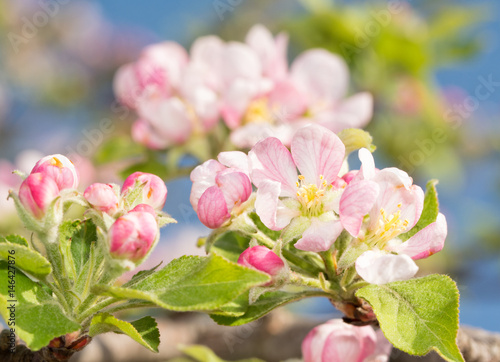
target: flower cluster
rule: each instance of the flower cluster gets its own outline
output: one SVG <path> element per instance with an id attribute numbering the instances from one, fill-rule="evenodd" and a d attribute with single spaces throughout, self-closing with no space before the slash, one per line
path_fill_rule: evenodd
<path id="1" fill-rule="evenodd" d="M 349 82 L 348 68 L 342 58 L 321 49 L 313 49 L 300 54 L 289 67 L 286 58 L 288 38 L 284 33 L 274 37 L 264 26 L 256 25 L 247 34 L 245 42 L 224 42 L 216 36 L 201 37 L 194 42 L 189 53 L 177 43 L 166 42 L 146 47 L 136 62 L 122 66 L 115 76 L 114 87 L 117 98 L 124 104 L 137 111 L 138 119 L 133 126 L 132 133 L 134 139 L 152 149 L 161 149 L 185 143 L 191 136 L 210 131 L 221 118 L 231 131 L 231 140 L 238 148 L 248 148 L 267 136 L 275 136 L 288 146 L 294 131 L 308 123 L 318 123 L 336 132 L 346 128 L 366 126 L 372 115 L 373 101 L 369 93 L 359 93 L 345 99 Z"/>
<path id="2" fill-rule="evenodd" d="M 172 220 L 161 211 L 166 201 L 167 191 L 165 184 L 158 176 L 140 172 L 135 172 L 126 179 L 121 190 L 118 185 L 97 183 L 90 185 L 82 194 L 77 191 L 79 176 L 77 169 L 67 157 L 57 154 L 44 157 L 37 163 L 21 184 L 18 195 L 11 194 L 27 227 L 42 234 L 47 234 L 57 229 L 62 222 L 63 205 L 75 203 L 85 207 L 84 215 L 91 218 L 100 229 L 108 246 L 109 255 L 118 260 L 130 261 L 134 265 L 128 264 L 127 268 L 133 267 L 145 258 L 159 238 L 159 227 Z"/>
<path id="3" fill-rule="evenodd" d="M 418 269 L 413 260 L 427 257 L 441 250 L 445 241 L 447 230 L 445 217 L 440 213 L 436 220 L 404 240 L 402 236 L 413 228 L 419 220 L 423 210 L 424 193 L 405 172 L 395 168 L 376 169 L 371 153 L 365 148 L 359 149 L 359 156 L 362 163 L 360 170 L 347 170 L 345 146 L 335 133 L 319 125 L 312 124 L 299 129 L 292 137 L 290 151 L 278 138 L 270 137 L 257 143 L 247 155 L 240 152 L 227 152 L 219 154 L 219 162 L 210 160 L 197 167 L 191 174 L 192 183 L 191 202 L 201 221 L 210 228 L 245 232 L 242 223 L 253 223 L 246 215 L 254 210 L 263 224 L 270 230 L 279 231 L 284 244 L 294 241 L 294 248 L 307 252 L 320 253 L 331 251 L 335 257 L 339 246 L 336 242 L 342 234 L 351 240 L 341 257 L 335 259 L 335 272 L 339 274 L 354 265 L 358 275 L 368 283 L 379 284 L 412 278 Z M 252 195 L 252 183 L 257 190 Z"/>

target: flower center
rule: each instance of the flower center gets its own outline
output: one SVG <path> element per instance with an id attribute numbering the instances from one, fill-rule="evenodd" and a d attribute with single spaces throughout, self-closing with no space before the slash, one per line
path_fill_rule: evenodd
<path id="1" fill-rule="evenodd" d="M 373 230 L 371 230 L 370 235 L 365 242 L 371 247 L 376 246 L 381 249 L 384 249 L 388 241 L 389 241 L 405 231 L 409 223 L 408 219 L 401 220 L 401 210 L 402 204 L 400 203 L 397 205 L 398 209 L 395 213 L 388 215 L 387 214 L 384 208 L 380 208 L 380 217 L 377 224 Z"/>
<path id="2" fill-rule="evenodd" d="M 299 202 L 300 202 L 303 213 L 308 216 L 319 216 L 323 211 L 323 200 L 325 193 L 328 189 L 328 185 L 322 174 L 319 179 L 322 181 L 320 188 L 315 184 L 304 184 L 305 177 L 302 175 L 298 175 L 299 181 L 296 182 L 297 190 L 296 195 Z"/>
<path id="3" fill-rule="evenodd" d="M 244 115 L 242 124 L 255 123 L 273 123 L 274 119 L 273 114 L 268 105 L 268 101 L 264 98 L 260 98 L 252 101 L 249 105 Z"/>

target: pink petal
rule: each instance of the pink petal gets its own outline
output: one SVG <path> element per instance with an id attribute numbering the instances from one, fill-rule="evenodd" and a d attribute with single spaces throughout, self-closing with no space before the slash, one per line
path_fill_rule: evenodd
<path id="1" fill-rule="evenodd" d="M 285 80 L 277 82 L 268 96 L 270 108 L 276 110 L 274 112 L 278 122 L 290 122 L 300 117 L 306 112 L 307 106 L 306 101 L 303 96 L 292 82 Z"/>
<path id="2" fill-rule="evenodd" d="M 318 114 L 318 122 L 322 125 L 331 130 L 337 132 L 349 128 L 363 128 L 368 124 L 372 117 L 373 113 L 373 98 L 371 94 L 366 92 L 362 92 L 354 95 L 342 101 L 326 111 L 326 112 Z"/>
<path id="3" fill-rule="evenodd" d="M 360 232 L 364 217 L 372 208 L 377 198 L 379 191 L 378 185 L 374 182 L 366 180 L 351 183 L 344 191 L 340 200 L 340 219 L 344 227 L 352 236 L 356 237 Z"/>
<path id="4" fill-rule="evenodd" d="M 229 128 L 233 129 L 239 126 L 245 112 L 253 99 L 258 96 L 261 91 L 261 85 L 259 80 L 245 79 L 235 79 L 225 90 L 221 107 L 221 113 L 225 122 Z"/>
<path id="5" fill-rule="evenodd" d="M 249 178 L 246 174 L 229 169 L 221 172 L 216 177 L 216 184 L 218 185 L 222 192 L 226 201 L 228 211 L 230 212 L 235 206 L 240 204 L 248 199 L 252 191 L 251 183 Z"/>
<path id="6" fill-rule="evenodd" d="M 349 72 L 347 66 L 342 58 L 322 49 L 314 49 L 305 52 L 295 59 L 291 67 L 291 77 L 294 82 L 302 93 L 308 98 L 309 102 L 321 100 L 325 100 L 333 102 L 343 97 L 347 90 L 349 79 Z"/>
<path id="7" fill-rule="evenodd" d="M 345 147 L 341 140 L 332 132 L 318 125 L 309 125 L 298 130 L 292 140 L 291 149 L 293 160 L 304 177 L 306 183 L 315 183 L 318 187 L 323 183 L 319 176 L 322 175 L 328 184 L 334 181 L 337 177 L 343 163 L 345 152 Z"/>
<path id="8" fill-rule="evenodd" d="M 200 221 L 206 226 L 210 228 L 215 229 L 219 227 L 230 218 L 223 192 L 216 186 L 212 186 L 205 191 L 199 199 L 197 211 Z"/>
<path id="9" fill-rule="evenodd" d="M 281 183 L 281 196 L 285 196 L 294 197 L 296 192 L 296 183 L 298 178 L 296 168 L 291 155 L 287 148 L 276 138 L 270 137 L 256 144 L 249 153 L 249 158 L 251 169 L 251 178 L 253 183 L 259 188 L 261 183 L 269 180 Z"/>
<path id="10" fill-rule="evenodd" d="M 342 333 L 332 333 L 326 338 L 320 362 L 344 362 L 351 361 L 353 362 L 362 361 L 361 357 L 360 342 L 356 337 L 355 333 L 351 331 L 345 331 Z"/>
<path id="11" fill-rule="evenodd" d="M 269 123 L 249 123 L 241 126 L 231 132 L 230 138 L 232 143 L 236 146 L 241 149 L 251 148 L 259 142 L 269 137 L 273 137 L 278 139 L 285 145 L 289 145 L 295 130 L 288 124 L 273 125 Z"/>
<path id="12" fill-rule="evenodd" d="M 405 254 L 409 256 L 414 260 L 426 258 L 438 252 L 443 248 L 447 234 L 447 224 L 445 216 L 443 214 L 439 213 L 435 222 L 430 224 L 418 232 L 405 242 L 394 248 L 393 251 L 401 254 Z"/>
<path id="13" fill-rule="evenodd" d="M 136 102 L 138 97 L 140 97 L 142 90 L 137 79 L 134 67 L 135 67 L 135 63 L 131 63 L 121 66 L 116 72 L 113 81 L 113 90 L 117 99 L 123 104 L 131 108 L 135 108 Z"/>
<path id="14" fill-rule="evenodd" d="M 376 332 L 376 348 L 372 355 L 365 362 L 388 362 L 393 347 L 391 343 L 387 339 L 380 328 Z"/>
<path id="15" fill-rule="evenodd" d="M 299 215 L 299 211 L 290 209 L 284 206 L 282 201 L 279 198 L 281 191 L 281 183 L 274 181 L 268 180 L 266 181 L 262 181 L 257 191 L 255 204 L 256 212 L 264 224 L 271 230 L 281 230 L 290 223 L 291 219 Z"/>
<path id="16" fill-rule="evenodd" d="M 279 34 L 275 40 L 269 30 L 262 25 L 258 24 L 251 28 L 246 37 L 246 42 L 258 55 L 263 66 L 263 71 L 266 76 L 277 79 L 284 77 L 286 75 L 287 67 L 286 51 L 288 38 L 285 34 Z"/>
<path id="17" fill-rule="evenodd" d="M 311 218 L 311 225 L 303 234 L 301 240 L 300 238 L 294 247 L 300 250 L 318 252 L 328 250 L 336 240 L 342 231 L 343 227 L 340 221 L 321 221 L 317 218 Z"/>
<path id="18" fill-rule="evenodd" d="M 388 254 L 378 250 L 371 250 L 365 252 L 356 260 L 355 267 L 358 274 L 367 282 L 373 284 L 385 284 L 390 282 L 406 280 L 411 278 L 418 272 L 418 267 L 412 259 L 407 255 L 400 255 Z"/>
<path id="19" fill-rule="evenodd" d="M 247 249 L 241 254 L 238 260 L 238 264 L 242 265 L 262 271 L 273 276 L 277 275 L 282 270 L 285 265 L 282 259 L 275 253 L 271 250 L 264 246 L 258 245 Z"/>
<path id="20" fill-rule="evenodd" d="M 184 104 L 179 98 L 174 97 L 172 98 L 151 98 L 143 99 L 138 104 L 138 112 L 141 117 L 150 123 L 150 124 L 159 134 L 163 138 L 175 144 L 182 144 L 190 137 L 193 127 L 189 111 Z"/>
<path id="21" fill-rule="evenodd" d="M 227 83 L 232 81 L 237 78 L 255 79 L 260 77 L 262 73 L 262 67 L 259 59 L 255 51 L 250 47 L 248 45 L 236 42 L 228 42 L 226 45 L 223 57 L 222 69 L 223 73 L 221 75 Z"/>
<path id="22" fill-rule="evenodd" d="M 140 119 L 133 123 L 131 131 L 133 140 L 138 143 L 142 144 L 151 149 L 158 150 L 167 148 L 169 146 L 169 142 L 163 138 L 152 128 L 148 122 Z"/>
<path id="23" fill-rule="evenodd" d="M 240 151 L 228 151 L 219 153 L 218 157 L 218 161 L 224 166 L 238 170 L 244 173 L 248 176 L 250 175 L 249 168 L 249 163 L 247 154 Z"/>
<path id="24" fill-rule="evenodd" d="M 214 160 L 209 160 L 198 166 L 191 172 L 190 178 L 193 183 L 191 192 L 190 197 L 190 202 L 196 212 L 198 203 L 198 202 L 202 194 L 210 187 L 216 185 L 215 180 L 217 173 L 226 169 L 226 167 Z"/>

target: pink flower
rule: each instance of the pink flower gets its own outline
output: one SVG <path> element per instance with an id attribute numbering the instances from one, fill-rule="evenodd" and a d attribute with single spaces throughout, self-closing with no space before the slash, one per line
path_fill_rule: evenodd
<path id="1" fill-rule="evenodd" d="M 255 246 L 246 249 L 240 256 L 238 260 L 238 264 L 248 267 L 253 268 L 266 273 L 272 276 L 278 275 L 285 265 L 282 259 L 275 253 L 271 250 L 264 246 Z"/>
<path id="2" fill-rule="evenodd" d="M 117 195 L 116 195 L 112 185 L 99 183 L 94 183 L 88 187 L 84 192 L 84 197 L 95 209 L 100 211 L 105 212 L 111 215 L 117 210 L 119 201 Z"/>
<path id="3" fill-rule="evenodd" d="M 139 261 L 147 255 L 158 234 L 158 226 L 154 216 L 150 213 L 146 211 L 131 211 L 123 216 L 119 217 L 113 224 L 109 230 L 108 235 L 110 242 L 110 252 L 113 257 L 122 259 L 126 259 L 134 261 Z"/>
<path id="4" fill-rule="evenodd" d="M 214 160 L 209 160 L 194 169 L 191 174 L 191 180 L 193 184 L 190 197 L 191 204 L 198 215 L 201 222 L 209 228 L 218 228 L 225 222 L 231 218 L 231 214 L 232 210 L 248 199 L 252 191 L 251 183 L 248 174 L 248 165 L 247 156 L 241 152 L 224 152 L 219 155 L 219 162 Z"/>
<path id="5" fill-rule="evenodd" d="M 52 177 L 46 173 L 31 173 L 22 183 L 19 190 L 19 198 L 24 207 L 32 213 L 36 218 L 41 219 L 45 214 L 50 205 L 59 195 L 59 190 L 58 186 Z"/>
<path id="6" fill-rule="evenodd" d="M 137 62 L 124 65 L 117 71 L 114 81 L 114 90 L 117 97 L 120 101 L 131 108 L 135 108 L 139 100 L 146 95 L 170 96 L 179 86 L 182 75 L 182 72 L 188 61 L 188 56 L 185 50 L 179 44 L 172 42 L 165 42 L 146 47 L 143 51 L 141 57 Z"/>
<path id="7" fill-rule="evenodd" d="M 155 129 L 151 126 L 149 122 L 139 119 L 133 123 L 131 131 L 132 135 L 132 139 L 136 142 L 154 150 L 159 150 L 167 148 L 169 144 L 168 140 L 161 137 Z"/>
<path id="8" fill-rule="evenodd" d="M 384 362 L 388 361 L 392 346 L 389 341 L 385 338 L 381 331 L 375 332 L 371 326 L 367 326 L 359 327 L 344 323 L 343 321 L 334 319 L 316 327 L 310 331 L 302 343 L 302 351 L 304 362 Z"/>
<path id="9" fill-rule="evenodd" d="M 427 257 L 439 251 L 443 248 L 447 232 L 446 218 L 440 213 L 435 222 L 431 223 L 403 243 L 398 236 L 411 230 L 421 217 L 424 201 L 424 192 L 419 186 L 413 184 L 413 180 L 407 173 L 396 168 L 376 169 L 371 153 L 365 149 L 361 149 L 358 154 L 362 164 L 360 171 L 350 180 L 349 187 L 356 187 L 359 183 L 368 181 L 375 182 L 378 187 L 376 197 L 369 204 L 369 220 L 364 226 L 358 219 L 355 223 L 344 219 L 344 225 L 347 231 L 377 252 L 362 256 L 360 261 L 356 263 L 356 268 L 359 274 L 367 281 L 377 284 L 381 284 L 392 281 L 408 279 L 414 275 L 418 269 L 411 259 L 419 259 Z M 347 205 L 359 196 L 355 194 L 344 193 L 342 197 Z M 346 212 L 341 206 L 341 221 Z M 387 252 L 393 252 L 404 255 L 388 255 Z M 391 273 L 387 274 L 389 268 L 395 269 Z"/>
<path id="10" fill-rule="evenodd" d="M 336 188 L 331 184 L 337 180 L 344 159 L 345 147 L 339 138 L 332 132 L 318 125 L 310 125 L 300 129 L 293 137 L 291 144 L 291 153 L 277 138 L 268 138 L 255 145 L 249 154 L 252 181 L 258 189 L 255 205 L 257 213 L 264 224 L 272 230 L 281 230 L 291 224 L 303 230 L 302 237 L 294 246 L 298 249 L 317 252 L 328 250 L 343 230 L 339 208 L 340 196 L 350 188 Z M 371 182 L 365 182 L 362 187 L 356 187 L 357 198 L 351 207 L 341 205 L 350 220 L 356 220 L 360 223 L 364 216 L 369 210 L 366 203 L 375 197 L 376 185 Z M 297 167 L 301 174 L 297 175 Z"/>
<path id="11" fill-rule="evenodd" d="M 50 155 L 43 158 L 38 161 L 30 173 L 42 173 L 52 178 L 56 183 L 59 189 L 59 190 L 66 189 L 73 189 L 78 187 L 79 181 L 79 175 L 77 169 L 67 157 L 59 154 L 53 154 L 55 155 Z"/>
<path id="12" fill-rule="evenodd" d="M 161 210 L 165 204 L 167 196 L 167 188 L 162 179 L 155 175 L 141 172 L 136 172 L 127 177 L 122 188 L 122 196 L 125 197 L 138 185 L 144 185 L 142 193 L 142 197 L 139 203 L 142 204 L 148 204 L 156 210 Z"/>

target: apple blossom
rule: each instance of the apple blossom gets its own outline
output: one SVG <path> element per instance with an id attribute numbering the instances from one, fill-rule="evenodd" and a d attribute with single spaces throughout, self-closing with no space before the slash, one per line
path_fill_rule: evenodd
<path id="1" fill-rule="evenodd" d="M 300 226 L 303 232 L 295 247 L 302 250 L 313 251 L 327 251 L 344 229 L 339 215 L 344 209 L 348 214 L 348 219 L 361 221 L 369 209 L 366 204 L 376 196 L 377 186 L 369 181 L 352 186 L 359 197 L 354 206 L 344 206 L 340 198 L 343 192 L 348 192 L 348 188 L 336 187 L 331 184 L 336 181 L 344 160 L 345 146 L 335 134 L 327 129 L 318 125 L 309 125 L 296 132 L 291 143 L 291 153 L 278 139 L 270 137 L 256 144 L 249 153 L 252 180 L 258 189 L 255 205 L 257 213 L 265 225 L 272 230 L 281 230 L 293 223 Z M 302 174 L 297 175 L 297 167 Z"/>
<path id="2" fill-rule="evenodd" d="M 100 183 L 94 183 L 88 187 L 84 192 L 84 197 L 95 209 L 109 214 L 113 214 L 117 209 L 119 200 L 116 194 L 112 185 Z"/>
<path id="3" fill-rule="evenodd" d="M 147 211 L 132 211 L 116 219 L 110 228 L 108 234 L 110 245 L 110 252 L 113 257 L 121 259 L 127 259 L 133 261 L 138 261 L 146 256 L 158 235 L 158 225 L 153 215 Z"/>
<path id="4" fill-rule="evenodd" d="M 285 265 L 282 259 L 275 253 L 271 250 L 264 246 L 257 246 L 249 247 L 241 254 L 238 260 L 238 264 L 248 267 L 254 268 L 258 270 L 262 271 L 272 276 L 278 275 Z"/>
<path id="5" fill-rule="evenodd" d="M 244 153 L 235 151 L 233 152 L 224 152 L 219 155 L 219 162 L 214 160 L 209 160 L 194 169 L 191 174 L 191 180 L 193 184 L 190 197 L 191 204 L 198 215 L 201 222 L 209 228 L 218 228 L 225 222 L 231 218 L 231 214 L 234 208 L 247 201 L 252 191 L 251 183 L 248 174 L 248 162 Z"/>
<path id="6" fill-rule="evenodd" d="M 127 177 L 122 188 L 122 196 L 125 197 L 138 185 L 143 185 L 142 195 L 139 201 L 140 204 L 148 204 L 157 210 L 161 210 L 165 204 L 167 196 L 167 188 L 162 179 L 155 175 L 141 172 L 136 172 Z"/>
<path id="7" fill-rule="evenodd" d="M 47 173 L 31 173 L 22 183 L 19 190 L 19 199 L 22 205 L 33 214 L 35 218 L 40 219 L 44 216 L 50 205 L 59 195 L 59 189 L 54 179 Z"/>
<path id="8" fill-rule="evenodd" d="M 436 221 L 428 225 L 404 242 L 398 236 L 412 229 L 421 217 L 424 201 L 424 194 L 421 188 L 413 183 L 412 178 L 405 172 L 396 168 L 376 169 L 371 153 L 365 149 L 361 149 L 358 154 L 362 164 L 361 170 L 349 178 L 349 188 L 353 187 L 368 180 L 377 184 L 378 188 L 375 199 L 365 201 L 369 211 L 369 218 L 364 224 L 357 219 L 352 221 L 345 217 L 348 207 L 360 197 L 354 193 L 345 192 L 342 197 L 345 207 L 340 206 L 341 218 L 347 231 L 370 249 L 377 251 L 360 257 L 356 263 L 357 272 L 366 280 L 378 284 L 411 278 L 418 269 L 411 259 L 419 259 L 427 257 L 441 250 L 444 244 L 447 233 L 446 219 L 443 214 L 438 214 Z M 387 273 L 386 265 L 390 265 L 394 269 L 391 273 Z M 388 255 L 387 251 L 405 255 Z"/>
<path id="9" fill-rule="evenodd" d="M 304 362 L 383 362 L 388 361 L 392 346 L 387 340 L 381 332 L 375 332 L 371 326 L 365 326 L 359 327 L 344 323 L 342 320 L 334 319 L 312 329 L 302 342 L 302 351 Z"/>
<path id="10" fill-rule="evenodd" d="M 52 178 L 56 183 L 59 189 L 59 190 L 66 189 L 73 189 L 78 187 L 79 181 L 79 176 L 78 171 L 72 162 L 65 156 L 59 154 L 55 154 L 44 157 L 38 161 L 30 173 L 42 173 Z"/>

